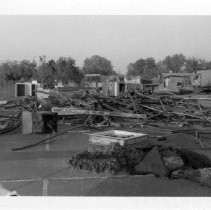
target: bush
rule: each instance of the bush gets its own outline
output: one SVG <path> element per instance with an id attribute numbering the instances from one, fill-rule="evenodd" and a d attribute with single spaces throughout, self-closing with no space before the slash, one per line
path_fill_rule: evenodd
<path id="1" fill-rule="evenodd" d="M 130 173 L 133 173 L 134 169 L 134 166 L 139 163 L 142 159 L 143 155 L 142 151 L 138 149 L 131 149 L 124 147 L 117 147 L 113 152 L 109 153 L 94 152 L 90 152 L 86 151 L 73 157 L 69 160 L 69 164 L 75 168 L 80 169 L 82 169 L 90 171 L 94 171 L 97 173 L 104 172 L 108 172 L 112 174 L 115 174 L 125 169 Z"/>

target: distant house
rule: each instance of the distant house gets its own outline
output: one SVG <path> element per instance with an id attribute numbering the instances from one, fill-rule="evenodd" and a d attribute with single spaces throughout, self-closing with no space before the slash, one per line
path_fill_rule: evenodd
<path id="1" fill-rule="evenodd" d="M 103 76 L 101 77 L 102 81 L 102 90 L 103 94 L 111 96 L 118 96 L 120 94 L 125 92 L 125 86 L 124 77 L 117 75 L 110 75 L 108 76 Z"/>
<path id="2" fill-rule="evenodd" d="M 141 79 L 141 83 L 143 86 L 143 93 L 147 93 L 150 94 L 158 90 L 159 85 L 159 81 L 158 78 L 155 77 L 149 74 L 149 75 L 146 74 L 142 76 Z"/>
<path id="3" fill-rule="evenodd" d="M 145 74 L 141 76 L 132 76 L 128 78 L 126 78 L 126 82 L 128 87 L 136 85 L 136 86 L 137 87 L 133 88 L 144 93 L 146 93 L 150 94 L 158 90 L 159 82 L 157 78 L 156 79 L 153 75 L 147 74 Z M 129 91 L 132 88 L 128 88 Z"/>
<path id="4" fill-rule="evenodd" d="M 210 86 L 211 86 L 211 69 L 206 69 L 208 70 L 198 70 L 196 75 L 198 76 L 198 83 L 199 83 L 201 87 Z"/>
<path id="5" fill-rule="evenodd" d="M 159 84 L 158 83 L 154 78 L 145 76 L 145 77 L 136 76 L 132 76 L 129 78 L 127 78 L 123 75 L 112 75 L 106 76 L 98 74 L 86 74 L 84 80 L 83 84 L 84 82 L 85 87 L 94 88 L 101 90 L 104 95 L 115 96 L 117 96 L 128 91 L 137 90 L 137 91 L 151 93 L 155 91 Z"/>
<path id="6" fill-rule="evenodd" d="M 193 78 L 193 74 L 191 73 L 163 73 L 162 76 L 163 86 L 164 90 L 166 90 L 174 92 L 179 92 L 179 90 L 184 89 L 190 89 L 190 92 L 192 88 L 193 90 L 193 83 L 192 85 Z"/>
<path id="7" fill-rule="evenodd" d="M 90 88 L 98 88 L 102 86 L 101 75 L 99 74 L 85 74 L 83 82 L 84 86 Z"/>
<path id="8" fill-rule="evenodd" d="M 71 80 L 67 83 L 69 84 L 65 84 L 61 81 L 57 81 L 57 85 L 56 83 L 55 88 L 61 88 L 65 87 L 66 88 L 71 87 L 75 88 L 73 87 L 79 87 L 80 85 L 80 83 L 76 83 L 75 81 Z"/>
<path id="9" fill-rule="evenodd" d="M 141 76 L 128 76 L 130 77 L 125 77 L 125 82 L 127 83 L 140 84 L 141 84 Z"/>
<path id="10" fill-rule="evenodd" d="M 108 76 L 97 74 L 86 74 L 83 81 L 83 85 L 87 88 L 91 88 L 98 89 L 100 92 L 101 90 L 103 94 L 113 96 L 117 96 L 117 95 L 125 90 L 124 87 L 125 87 L 124 80 L 124 76 L 122 82 L 122 77 L 117 75 L 108 75 Z"/>

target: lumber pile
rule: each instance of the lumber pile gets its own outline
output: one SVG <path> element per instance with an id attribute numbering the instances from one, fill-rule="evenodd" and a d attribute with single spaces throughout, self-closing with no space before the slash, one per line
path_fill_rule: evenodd
<path id="1" fill-rule="evenodd" d="M 211 120 L 209 111 L 198 103 L 197 99 L 186 99 L 182 97 L 171 94 L 167 94 L 147 96 L 137 92 L 128 92 L 116 97 L 100 95 L 97 92 L 81 91 L 76 93 L 70 97 L 59 94 L 51 94 L 48 99 L 44 99 L 40 100 L 35 97 L 28 97 L 11 101 L 4 105 L 4 109 L 14 109 L 22 111 L 24 110 L 32 112 L 41 111 L 50 111 L 57 112 L 61 119 L 73 125 L 83 125 L 96 128 L 108 126 L 121 127 L 142 127 L 145 125 L 149 125 L 159 127 L 161 126 L 190 127 L 195 124 L 199 124 L 203 126 L 210 126 Z M 0 112 L 1 115 L 4 112 Z"/>
<path id="2" fill-rule="evenodd" d="M 128 92 L 117 97 L 110 97 L 87 92 L 76 98 L 67 98 L 59 101 L 57 100 L 51 103 L 52 106 L 60 107 L 58 114 L 68 119 L 68 115 L 70 116 L 68 121 L 74 124 L 85 122 L 89 125 L 96 126 L 100 123 L 106 124 L 109 126 L 114 125 L 125 126 L 129 125 L 134 126 L 141 126 L 148 124 L 157 126 L 159 122 L 165 123 L 169 125 L 174 125 L 179 127 L 188 126 L 195 124 L 201 124 L 204 126 L 210 126 L 209 111 L 200 105 L 196 99 L 189 100 L 173 95 L 155 95 L 150 97 L 137 92 Z M 69 113 L 64 111 L 69 106 Z M 56 107 L 52 110 L 55 111 Z"/>

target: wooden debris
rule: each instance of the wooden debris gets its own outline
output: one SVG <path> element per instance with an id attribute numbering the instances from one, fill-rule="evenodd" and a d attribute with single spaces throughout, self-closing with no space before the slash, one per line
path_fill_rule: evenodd
<path id="1" fill-rule="evenodd" d="M 200 105 L 195 98 L 186 98 L 172 94 L 155 94 L 151 96 L 147 96 L 137 91 L 124 93 L 116 97 L 101 95 L 95 92 L 83 91 L 85 92 L 80 92 L 70 97 L 65 96 L 60 94 L 50 95 L 48 99 L 39 100 L 35 97 L 28 97 L 24 99 L 19 99 L 8 103 L 3 107 L 12 107 L 20 110 L 20 111 L 24 110 L 33 112 L 40 111 L 48 111 L 52 110 L 54 112 L 57 110 L 62 117 L 74 124 L 83 124 L 86 120 L 90 122 L 90 124 L 96 125 L 109 126 L 113 123 L 128 124 L 126 119 L 134 119 L 134 123 L 130 120 L 131 126 L 150 124 L 157 125 L 161 122 L 166 124 L 166 126 L 176 126 L 178 127 L 182 125 L 188 127 L 198 124 L 205 126 L 210 126 L 211 122 L 210 113 L 207 109 Z M 0 116 L 5 114 L 0 111 Z M 137 118 L 140 122 L 135 122 Z M 104 119 L 105 115 L 108 119 Z M 111 123 L 104 123 L 108 121 Z M 94 116 L 100 116 L 98 117 L 92 117 Z"/>

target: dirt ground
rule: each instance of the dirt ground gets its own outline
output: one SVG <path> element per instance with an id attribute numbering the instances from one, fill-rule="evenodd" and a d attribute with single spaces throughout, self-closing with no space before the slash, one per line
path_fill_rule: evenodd
<path id="1" fill-rule="evenodd" d="M 211 188 L 205 187 L 193 182 L 186 180 L 170 180 L 166 178 L 157 178 L 152 175 L 142 176 L 129 176 L 122 174 L 112 177 L 105 174 L 97 174 L 84 171 L 78 171 L 68 167 L 67 160 L 73 155 L 86 149 L 88 144 L 88 134 L 96 131 L 82 130 L 80 132 L 74 131 L 70 132 L 58 137 L 52 143 L 35 147 L 17 152 L 12 152 L 11 149 L 29 144 L 40 140 L 46 137 L 46 135 L 22 135 L 20 128 L 8 134 L 1 135 L 0 140 L 0 182 L 6 189 L 17 191 L 20 195 L 29 196 L 89 196 L 211 196 Z M 194 149 L 211 157 L 211 150 L 201 150 L 199 146 L 195 145 Z M 187 142 L 193 142 L 192 138 L 188 137 L 183 140 L 184 145 L 188 146 Z M 59 131 L 65 130 L 68 126 L 59 126 Z M 159 133 L 160 129 L 153 128 L 153 132 Z M 169 142 L 174 141 L 171 136 L 168 140 Z M 141 132 L 140 128 L 132 130 Z M 150 132 L 150 129 L 145 129 L 144 132 Z M 181 135 L 175 138 L 181 140 Z"/>

